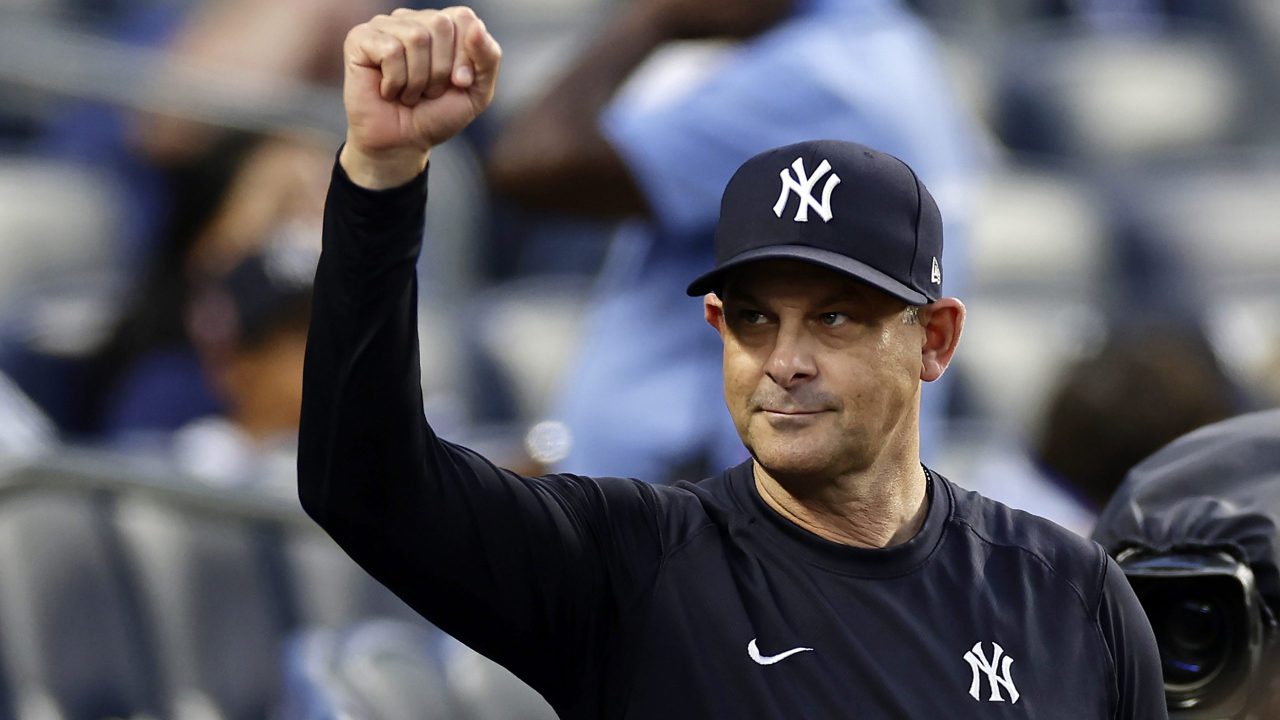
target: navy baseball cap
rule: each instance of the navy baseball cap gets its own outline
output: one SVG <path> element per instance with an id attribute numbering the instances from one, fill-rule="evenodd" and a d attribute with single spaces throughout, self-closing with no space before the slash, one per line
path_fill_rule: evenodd
<path id="1" fill-rule="evenodd" d="M 314 277 L 319 257 L 318 228 L 290 227 L 278 229 L 265 244 L 243 257 L 228 271 L 212 278 L 194 297 L 191 309 L 190 332 L 203 344 L 248 348 L 257 345 L 282 328 L 301 323 L 303 328 L 310 313 Z"/>
<path id="2" fill-rule="evenodd" d="M 735 173 L 724 190 L 715 238 L 716 266 L 690 283 L 686 292 L 693 297 L 718 290 L 727 271 L 750 262 L 769 259 L 790 259 L 816 264 L 847 275 L 913 305 L 924 305 L 941 298 L 943 237 L 941 216 L 937 204 L 911 168 L 897 158 L 856 143 L 831 140 L 809 141 L 768 150 L 749 159 Z"/>

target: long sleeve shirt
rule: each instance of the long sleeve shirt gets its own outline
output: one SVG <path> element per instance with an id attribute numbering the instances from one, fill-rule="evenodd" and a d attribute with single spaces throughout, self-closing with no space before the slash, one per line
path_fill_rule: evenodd
<path id="1" fill-rule="evenodd" d="M 1147 619 L 1121 572 L 1099 547 L 1050 523 L 967 492 L 927 469 L 929 508 L 922 529 L 908 542 L 879 550 L 832 544 L 773 512 L 755 489 L 750 461 L 695 484 L 656 486 L 632 479 L 553 475 L 523 478 L 435 435 L 423 413 L 418 353 L 416 263 L 421 242 L 426 194 L 424 178 L 391 190 L 369 191 L 353 185 L 338 166 L 330 187 L 306 361 L 299 459 L 299 492 L 305 508 L 363 567 L 436 625 L 511 670 L 543 694 L 563 718 L 972 718 L 1153 719 L 1166 717 L 1158 654 Z"/>

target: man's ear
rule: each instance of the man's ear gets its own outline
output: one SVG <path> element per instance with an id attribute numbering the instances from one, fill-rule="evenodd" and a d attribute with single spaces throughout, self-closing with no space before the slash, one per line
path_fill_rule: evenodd
<path id="1" fill-rule="evenodd" d="M 941 377 L 948 366 L 959 344 L 966 315 L 966 308 L 958 298 L 946 297 L 921 308 L 920 319 L 923 330 L 922 349 L 921 380 L 931 382 Z"/>
<path id="2" fill-rule="evenodd" d="M 703 297 L 704 305 L 704 317 L 707 323 L 718 331 L 723 336 L 725 330 L 724 323 L 724 309 L 723 302 L 716 293 L 708 293 Z"/>

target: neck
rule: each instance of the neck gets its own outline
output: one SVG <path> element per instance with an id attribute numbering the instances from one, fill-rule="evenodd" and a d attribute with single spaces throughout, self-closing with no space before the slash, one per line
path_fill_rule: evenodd
<path id="1" fill-rule="evenodd" d="M 755 484 L 764 501 L 787 520 L 829 541 L 862 548 L 883 548 L 907 542 L 922 528 L 928 511 L 927 479 L 918 459 L 911 462 L 880 466 L 838 477 L 810 491 L 794 492 L 774 478 L 756 461 L 752 461 Z"/>

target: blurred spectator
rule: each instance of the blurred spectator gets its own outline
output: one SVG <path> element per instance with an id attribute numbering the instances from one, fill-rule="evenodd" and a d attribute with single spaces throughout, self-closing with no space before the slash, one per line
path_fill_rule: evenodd
<path id="1" fill-rule="evenodd" d="M 199 227 L 190 227 L 168 244 L 167 251 L 155 261 L 147 283 L 140 289 L 114 338 L 102 352 L 94 385 L 100 394 L 93 426 L 107 436 L 118 439 L 140 431 L 171 431 L 194 418 L 218 412 L 223 407 L 218 397 L 211 393 L 187 334 L 185 321 L 192 283 L 206 277 L 221 275 L 270 236 L 285 227 L 310 228 L 317 238 L 331 156 L 328 148 L 278 138 L 256 141 L 233 159 L 228 178 L 212 181 L 213 210 Z M 210 203 L 210 196 L 198 196 L 192 202 Z"/>
<path id="2" fill-rule="evenodd" d="M 257 143 L 248 153 L 237 169 L 216 212 L 195 237 L 184 261 L 189 274 L 222 274 L 247 254 L 255 251 L 283 225 L 293 225 L 314 230 L 314 238 L 318 238 L 333 152 L 326 138 L 317 138 L 312 143 L 298 139 L 268 138 Z"/>
<path id="3" fill-rule="evenodd" d="M 959 286 L 965 220 L 964 185 L 975 168 L 974 139 L 966 117 L 954 106 L 928 31 L 894 0 L 647 0 L 625 4 L 545 96 L 511 120 L 495 143 L 488 168 L 496 191 L 529 208 L 584 216 L 634 220 L 618 231 L 601 277 L 578 363 L 568 373 L 560 412 L 573 440 L 563 466 L 575 472 L 657 478 L 700 475 L 705 468 L 736 464 L 746 455 L 723 407 L 718 385 L 705 380 L 720 373 L 720 341 L 700 320 L 699 300 L 683 296 L 686 283 L 713 264 L 711 236 L 723 187 L 740 162 L 766 148 L 818 137 L 852 140 L 898 155 L 915 168 L 936 196 L 948 224 L 947 289 L 953 295 Z M 719 51 L 655 57 L 671 40 L 724 37 L 742 42 Z M 635 69 L 650 59 L 658 66 L 633 78 Z"/>
<path id="4" fill-rule="evenodd" d="M 286 225 L 270 242 L 247 256 L 226 273 L 196 293 L 189 316 L 191 334 L 203 371 L 226 410 L 222 415 L 201 418 L 184 425 L 173 438 L 178 464 L 195 476 L 222 485 L 265 484 L 291 497 L 294 492 L 294 463 L 301 399 L 301 379 L 310 311 L 311 287 L 319 254 L 318 231 Z"/>
<path id="5" fill-rule="evenodd" d="M 1097 351 L 1070 364 L 1062 373 L 1050 395 L 1028 453 L 992 453 L 972 475 L 980 482 L 971 488 L 1010 505 L 1050 519 L 1085 536 L 1091 531 L 1094 519 L 1136 463 L 1184 433 L 1235 414 L 1242 404 L 1238 389 L 1224 371 L 1206 340 L 1193 329 L 1169 326 L 1116 327 Z"/>
<path id="6" fill-rule="evenodd" d="M 241 128 L 278 128 L 301 84 L 323 84 L 339 76 L 343 35 L 353 23 L 389 5 L 381 0 L 319 0 L 302 5 L 221 0 L 170 3 L 163 0 L 126 0 L 104 4 L 49 4 L 47 29 L 33 22 L 32 27 L 52 43 L 44 52 L 51 62 L 60 59 L 58 42 L 71 43 L 77 38 L 56 26 L 89 30 L 104 37 L 84 36 L 100 58 L 122 72 L 104 76 L 101 67 L 81 72 L 60 67 L 50 87 L 59 88 L 57 76 L 83 85 L 85 78 L 100 78 L 91 100 L 48 105 L 46 125 L 24 149 L 38 156 L 89 166 L 111 186 L 121 223 L 116 227 L 99 229 L 112 255 L 99 269 L 110 285 L 99 300 L 104 307 L 120 303 L 119 294 L 126 295 L 121 318 L 104 311 L 105 327 L 117 325 L 112 339 L 92 357 L 51 357 L 40 348 L 4 348 L 3 366 L 71 437 L 93 437 L 108 429 L 151 424 L 171 428 L 186 419 L 185 411 L 152 393 L 153 407 L 121 407 L 117 400 L 133 395 L 131 365 L 157 348 L 175 349 L 172 353 L 150 357 L 152 375 L 169 375 L 168 385 L 196 387 L 188 354 L 181 353 L 185 279 L 178 271 L 195 232 L 219 196 L 229 170 L 246 146 Z M 216 407 L 211 396 L 185 391 L 180 399 L 204 411 Z M 306 180 L 324 184 L 328 167 Z M 122 106 L 100 104 L 96 98 L 118 98 Z"/>
<path id="7" fill-rule="evenodd" d="M 209 222 L 250 143 L 238 135 L 224 143 L 201 164 L 191 166 L 190 171 L 169 175 L 169 186 L 177 202 L 165 222 L 163 247 L 138 272 L 120 273 L 118 290 L 96 299 L 97 304 L 117 304 L 121 307 L 103 310 L 99 337 L 70 354 L 47 348 L 34 340 L 46 332 L 67 332 L 56 325 L 46 329 L 40 325 L 67 319 L 56 316 L 45 320 L 37 311 L 17 320 L 32 327 L 11 333 L 0 357 L 3 368 L 47 412 L 69 439 L 96 438 L 113 422 L 116 398 L 125 394 L 121 389 L 141 359 L 150 356 L 155 372 L 169 372 L 173 385 L 189 388 L 182 396 L 187 404 L 200 383 L 181 361 L 185 341 L 182 318 L 187 292 L 186 254 L 201 228 Z M 143 409 L 153 417 L 166 418 L 171 412 L 165 398 L 157 398 L 153 406 Z M 171 428 L 187 417 L 178 409 L 178 420 L 168 422 Z M 40 296 L 27 301 L 39 309 Z M 211 407 L 214 401 L 206 398 L 202 405 Z"/>
<path id="8" fill-rule="evenodd" d="M 296 82 L 335 84 L 341 79 L 343 37 L 351 27 L 392 5 L 386 0 L 312 0 L 303 5 L 242 0 L 206 0 L 195 7 L 166 42 L 177 66 L 203 69 L 236 79 L 236 87 L 247 96 L 258 98 L 261 106 L 269 106 L 275 93 Z M 225 130 L 183 116 L 150 113 L 137 116 L 131 129 L 132 141 L 150 160 L 164 166 L 190 161 L 215 144 Z M 190 78 L 162 79 L 153 104 L 164 107 L 166 90 L 180 97 L 186 89 L 174 85 Z"/>
<path id="9" fill-rule="evenodd" d="M 1035 443 L 1035 453 L 1043 466 L 1069 486 L 1077 489 L 1095 512 L 1105 504 L 1135 464 L 1178 436 L 1236 413 L 1241 398 L 1202 335 L 1190 329 L 1149 327 L 1140 329 L 1118 328 L 1095 355 L 1080 360 L 1066 371 L 1045 412 L 1045 422 Z"/>

